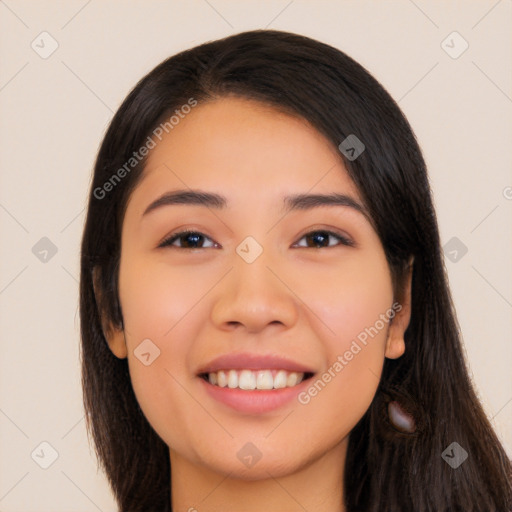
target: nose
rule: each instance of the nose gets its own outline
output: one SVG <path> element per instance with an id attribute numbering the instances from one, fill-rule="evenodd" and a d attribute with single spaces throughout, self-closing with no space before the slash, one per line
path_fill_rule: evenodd
<path id="1" fill-rule="evenodd" d="M 293 286 L 290 282 L 290 274 L 284 271 L 278 263 L 270 258 L 269 251 L 264 250 L 262 254 L 250 264 L 234 253 L 232 270 L 224 277 L 216 291 L 215 301 L 211 314 L 211 320 L 217 328 L 228 331 L 236 329 L 243 329 L 251 333 L 259 333 L 270 325 L 281 325 L 283 330 L 293 326 L 297 320 L 299 309 L 299 300 L 293 291 Z"/>

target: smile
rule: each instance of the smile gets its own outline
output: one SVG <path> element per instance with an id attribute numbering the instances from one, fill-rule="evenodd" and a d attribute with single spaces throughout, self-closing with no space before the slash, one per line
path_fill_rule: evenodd
<path id="1" fill-rule="evenodd" d="M 196 373 L 200 386 L 207 397 L 227 410 L 253 415 L 259 415 L 280 409 L 294 403 L 298 394 L 309 386 L 309 381 L 316 373 L 314 368 L 280 355 L 240 352 L 223 354 L 196 369 Z"/>
<path id="2" fill-rule="evenodd" d="M 216 387 L 246 390 L 267 390 L 287 388 L 293 387 L 301 383 L 305 378 L 309 378 L 312 374 L 301 372 L 288 371 L 283 369 L 265 369 L 257 370 L 243 369 L 241 370 L 232 369 L 206 373 L 200 376 Z"/>

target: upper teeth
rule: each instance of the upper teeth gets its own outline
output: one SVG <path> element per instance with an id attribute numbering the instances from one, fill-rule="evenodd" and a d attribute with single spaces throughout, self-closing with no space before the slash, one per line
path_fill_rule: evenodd
<path id="1" fill-rule="evenodd" d="M 208 379 L 210 383 L 221 387 L 238 388 L 246 390 L 251 390 L 258 389 L 263 390 L 276 389 L 295 386 L 302 381 L 304 377 L 304 373 L 290 372 L 283 370 L 245 370 L 224 370 L 208 373 Z"/>

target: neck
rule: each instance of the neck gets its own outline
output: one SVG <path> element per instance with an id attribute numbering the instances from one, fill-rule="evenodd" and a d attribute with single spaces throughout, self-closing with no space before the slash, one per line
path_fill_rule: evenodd
<path id="1" fill-rule="evenodd" d="M 345 512 L 343 496 L 343 485 L 344 467 L 348 438 L 346 438 L 320 458 L 309 461 L 294 472 L 277 478 L 272 476 L 272 468 L 267 469 L 268 478 L 257 480 L 239 480 L 231 473 L 227 475 L 212 471 L 204 466 L 199 466 L 182 457 L 170 449 L 172 511 L 177 512 L 216 512 L 220 510 L 224 512 L 260 512 L 264 510 L 271 512 L 304 512 L 304 510 L 321 510 L 325 512 Z"/>

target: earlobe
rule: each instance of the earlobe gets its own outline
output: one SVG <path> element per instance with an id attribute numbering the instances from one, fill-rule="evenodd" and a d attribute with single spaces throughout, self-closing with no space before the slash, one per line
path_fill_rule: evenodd
<path id="1" fill-rule="evenodd" d="M 126 342 L 123 330 L 116 329 L 108 332 L 107 335 L 104 334 L 110 349 L 115 356 L 120 359 L 124 359 L 127 358 L 127 349 Z"/>
<path id="2" fill-rule="evenodd" d="M 413 257 L 409 259 L 408 272 L 399 311 L 395 311 L 395 316 L 393 317 L 388 330 L 388 337 L 386 342 L 385 357 L 392 359 L 396 359 L 402 356 L 405 351 L 405 344 L 404 335 L 410 321 L 411 313 L 412 276 L 413 268 Z"/>
<path id="3" fill-rule="evenodd" d="M 106 316 L 102 300 L 100 280 L 100 270 L 97 266 L 93 268 L 92 276 L 94 292 L 99 315 L 101 320 L 102 330 L 104 336 L 110 349 L 114 355 L 120 359 L 123 359 L 127 357 L 127 349 L 124 331 L 113 326 Z"/>

